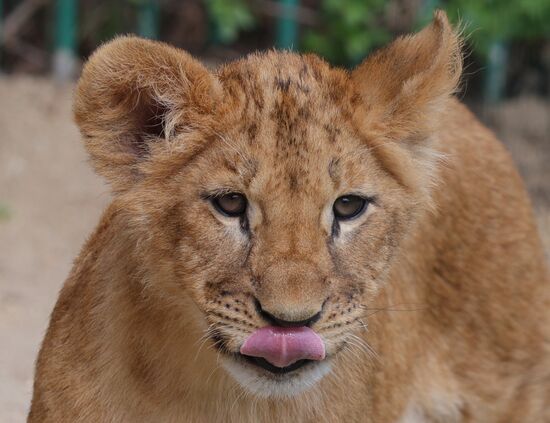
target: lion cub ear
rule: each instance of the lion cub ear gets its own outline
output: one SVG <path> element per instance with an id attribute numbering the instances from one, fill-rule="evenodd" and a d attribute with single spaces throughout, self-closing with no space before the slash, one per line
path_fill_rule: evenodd
<path id="1" fill-rule="evenodd" d="M 140 177 L 140 164 L 147 161 L 155 151 L 165 148 L 181 129 L 199 125 L 214 109 L 221 89 L 216 77 L 184 51 L 160 43 L 133 37 L 120 37 L 100 47 L 85 65 L 76 89 L 74 112 L 76 122 L 80 129 L 93 165 L 97 172 L 107 178 L 115 191 L 124 191 Z"/>
<path id="2" fill-rule="evenodd" d="M 352 74 L 352 80 L 364 106 L 368 111 L 369 121 L 375 120 L 378 124 L 384 127 L 385 136 L 398 140 L 417 139 L 427 136 L 437 122 L 437 114 L 445 107 L 445 102 L 455 91 L 461 75 L 462 63 L 460 38 L 452 29 L 444 12 L 436 10 L 432 24 L 416 34 L 402 37 L 367 58 Z"/>

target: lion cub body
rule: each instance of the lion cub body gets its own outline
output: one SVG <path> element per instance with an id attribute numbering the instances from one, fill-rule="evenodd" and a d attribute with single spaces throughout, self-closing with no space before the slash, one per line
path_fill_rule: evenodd
<path id="1" fill-rule="evenodd" d="M 441 13 L 432 26 L 417 35 L 397 41 L 350 74 L 330 67 L 315 57 L 280 53 L 257 55 L 210 73 L 183 52 L 153 42 L 121 38 L 103 47 L 89 60 L 78 87 L 75 112 L 94 166 L 114 186 L 115 198 L 81 252 L 61 292 L 37 362 L 35 390 L 28 422 L 484 422 L 550 422 L 549 287 L 546 265 L 527 194 L 508 154 L 497 140 L 451 95 L 460 74 L 458 41 Z M 322 304 L 322 318 L 312 326 L 325 340 L 331 370 L 305 390 L 313 375 L 299 373 L 289 380 L 262 374 L 247 381 L 232 360 L 245 336 L 263 324 L 251 298 L 281 315 L 298 317 L 303 310 Z M 233 223 L 208 208 L 208 190 L 221 186 L 248 194 L 251 213 L 246 223 Z M 362 220 L 325 224 L 334 196 L 358 187 L 374 197 L 371 207 Z"/>

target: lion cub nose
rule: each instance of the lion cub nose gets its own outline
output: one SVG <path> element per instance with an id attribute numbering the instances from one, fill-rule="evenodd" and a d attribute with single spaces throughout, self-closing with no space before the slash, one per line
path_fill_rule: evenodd
<path id="1" fill-rule="evenodd" d="M 258 313 L 270 324 L 281 327 L 305 327 L 313 325 L 319 318 L 325 302 L 329 295 L 329 284 L 325 275 L 326 271 L 318 264 L 302 260 L 289 260 L 281 259 L 264 269 L 255 269 L 256 276 L 253 294 L 256 301 Z"/>
<path id="2" fill-rule="evenodd" d="M 288 313 L 283 314 L 269 311 L 263 308 L 260 302 L 256 298 L 255 300 L 256 308 L 259 314 L 271 325 L 283 327 L 299 327 L 310 326 L 320 319 L 322 311 L 322 305 L 320 310 L 316 311 L 310 311 L 302 310 L 297 313 L 293 313 L 293 315 L 289 317 Z"/>

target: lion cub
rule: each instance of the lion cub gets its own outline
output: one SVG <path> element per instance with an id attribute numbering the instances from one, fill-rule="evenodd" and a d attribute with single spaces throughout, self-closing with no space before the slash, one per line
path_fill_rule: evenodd
<path id="1" fill-rule="evenodd" d="M 483 422 L 550 422 L 549 299 L 550 284 L 527 193 L 508 155 L 497 140 L 452 96 L 461 74 L 460 41 L 442 12 L 437 12 L 431 25 L 417 34 L 397 39 L 351 72 L 334 68 L 315 56 L 281 52 L 254 54 L 210 72 L 183 51 L 155 42 L 124 36 L 101 47 L 87 62 L 76 91 L 75 114 L 94 168 L 111 184 L 115 198 L 81 252 L 61 292 L 38 359 L 29 422 Z"/>

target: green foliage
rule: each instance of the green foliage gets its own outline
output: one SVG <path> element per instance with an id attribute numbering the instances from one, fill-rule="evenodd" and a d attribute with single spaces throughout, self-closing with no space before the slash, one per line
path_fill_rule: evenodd
<path id="1" fill-rule="evenodd" d="M 474 49 L 481 53 L 485 54 L 493 41 L 511 41 L 526 40 L 536 38 L 544 38 L 550 36 L 550 1 L 546 0 L 451 0 L 444 6 L 452 20 L 462 22 L 473 44 Z"/>
<path id="2" fill-rule="evenodd" d="M 322 26 L 318 29 L 306 31 L 302 40 L 302 49 L 320 54 L 336 64 L 356 64 L 371 50 L 383 44 L 390 38 L 390 34 L 379 25 L 378 21 L 383 12 L 386 2 L 382 0 L 322 0 L 321 9 Z"/>
<path id="3" fill-rule="evenodd" d="M 86 31 L 86 41 L 93 46 L 97 46 L 104 42 L 109 40 L 119 34 L 130 33 L 135 32 L 136 11 L 138 10 L 139 0 L 132 0 L 128 1 L 121 1 L 103 2 L 100 6 L 96 6 L 91 2 L 83 3 L 80 12 L 83 17 L 94 16 L 94 12 L 101 16 L 101 20 L 96 18 L 96 22 L 93 22 L 92 18 L 82 19 L 82 26 L 81 33 Z M 94 11 L 94 7 L 98 8 L 99 12 Z"/>
<path id="4" fill-rule="evenodd" d="M 211 20 L 217 40 L 223 43 L 230 43 L 236 40 L 240 31 L 249 29 L 253 27 L 255 23 L 254 17 L 246 1 L 242 0 L 204 0 Z"/>
<path id="5" fill-rule="evenodd" d="M 431 19 L 431 11 L 435 7 L 445 8 L 453 22 L 461 22 L 475 50 L 484 55 L 495 41 L 511 41 L 550 37 L 550 0 L 423 0 L 418 10 L 418 23 L 421 27 Z M 303 29 L 301 40 L 301 50 L 314 52 L 323 56 L 334 63 L 347 65 L 359 63 L 369 52 L 390 40 L 394 34 L 384 28 L 383 19 L 385 8 L 389 2 L 385 0 L 319 0 L 320 4 L 319 11 L 320 25 L 312 29 Z M 251 0 L 204 0 L 211 22 L 215 39 L 223 43 L 230 43 L 236 40 L 241 31 L 252 28 L 256 22 L 250 7 Z"/>

